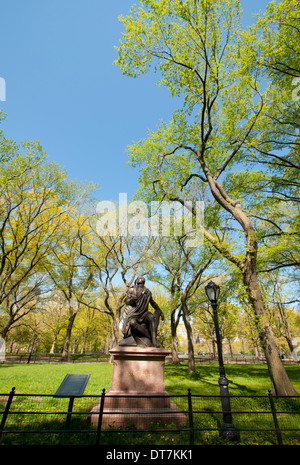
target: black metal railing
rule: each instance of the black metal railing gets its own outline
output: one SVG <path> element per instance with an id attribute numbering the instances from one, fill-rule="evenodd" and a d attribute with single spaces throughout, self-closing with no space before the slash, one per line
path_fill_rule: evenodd
<path id="1" fill-rule="evenodd" d="M 110 354 L 95 353 L 91 354 L 69 354 L 66 360 L 62 360 L 62 354 L 44 354 L 34 353 L 30 355 L 29 353 L 20 353 L 18 354 L 6 354 L 5 361 L 4 363 L 22 363 L 26 364 L 28 363 L 32 364 L 39 363 L 59 363 L 63 362 L 74 363 L 91 362 L 89 363 L 98 362 L 109 362 Z"/>
<path id="2" fill-rule="evenodd" d="M 185 394 L 169 396 L 173 409 L 166 408 L 166 396 L 150 395 L 145 396 L 113 396 L 103 390 L 101 395 L 86 395 L 75 397 L 58 398 L 45 394 L 19 394 L 13 388 L 9 394 L 0 394 L 0 444 L 103 444 L 107 445 L 120 444 L 184 444 L 188 445 L 201 444 L 224 444 L 220 434 L 223 415 L 221 395 L 204 395 L 192 394 L 190 390 Z M 230 396 L 232 414 L 235 426 L 240 433 L 240 444 L 300 444 L 300 397 L 273 396 L 270 391 L 267 395 L 238 395 Z M 174 414 L 186 419 L 180 425 L 174 421 Z M 117 402 L 117 407 L 112 407 L 116 401 L 116 397 L 123 399 L 124 403 Z M 126 418 L 127 424 L 121 420 Z M 160 407 L 160 397 L 162 402 Z"/>
<path id="3" fill-rule="evenodd" d="M 54 363 L 67 362 L 71 363 L 82 362 L 108 362 L 111 355 L 102 353 L 89 353 L 81 354 L 77 353 L 73 354 L 69 354 L 67 358 L 62 360 L 62 354 L 54 354 L 34 353 L 30 355 L 29 353 L 12 353 L 6 354 L 5 363 L 29 363 L 33 364 L 38 363 Z M 261 356 L 258 357 L 246 355 L 248 356 L 234 355 L 232 356 L 228 355 L 224 355 L 224 364 L 267 364 L 265 357 Z M 196 363 L 213 364 L 219 363 L 217 357 L 211 356 L 200 356 L 196 355 L 194 358 Z M 284 364 L 298 364 L 291 358 L 284 358 Z M 188 359 L 188 355 L 180 355 L 179 358 L 180 362 L 187 363 Z M 172 357 L 167 355 L 166 362 L 172 362 Z"/>

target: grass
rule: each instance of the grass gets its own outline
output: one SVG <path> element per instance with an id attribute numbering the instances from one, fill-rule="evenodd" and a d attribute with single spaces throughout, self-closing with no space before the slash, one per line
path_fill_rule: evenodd
<path id="1" fill-rule="evenodd" d="M 70 363 L 62 364 L 6 364 L 0 365 L 0 393 L 8 393 L 14 385 L 16 388 L 16 393 L 49 394 L 54 394 L 63 380 L 66 374 L 70 373 L 91 374 L 84 393 L 92 395 L 101 393 L 103 388 L 108 389 L 111 383 L 112 373 L 113 368 L 112 364 L 104 363 L 78 363 L 74 364 Z"/>
<path id="2" fill-rule="evenodd" d="M 112 372 L 113 368 L 112 364 L 103 362 L 99 363 L 33 364 L 6 364 L 0 365 L 0 393 L 9 393 L 14 385 L 17 393 L 54 394 L 67 373 L 79 373 L 91 375 L 84 394 L 91 395 L 100 395 L 103 388 L 108 389 L 111 383 Z M 219 374 L 217 365 L 197 365 L 197 373 L 188 373 L 187 364 L 178 365 L 166 364 L 165 369 L 165 384 L 167 392 L 172 395 L 181 394 L 186 394 L 189 387 L 193 394 L 219 394 L 218 380 Z M 230 382 L 229 387 L 231 395 L 265 395 L 271 387 L 269 374 L 266 364 L 233 365 L 229 364 L 226 367 L 226 375 Z M 287 365 L 286 370 L 296 390 L 300 394 L 300 365 Z"/>
<path id="3" fill-rule="evenodd" d="M 51 364 L 0 364 L 0 394 L 8 394 L 12 387 L 16 386 L 16 394 L 35 394 L 35 396 L 16 397 L 11 408 L 21 413 L 9 416 L 7 427 L 15 429 L 54 429 L 61 430 L 65 428 L 66 415 L 58 416 L 51 412 L 59 411 L 67 412 L 68 399 L 56 399 L 37 395 L 42 394 L 53 396 L 67 373 L 87 373 L 91 375 L 84 394 L 100 396 L 102 390 L 110 387 L 113 367 L 110 363 L 101 363 Z M 187 364 L 178 365 L 166 364 L 165 369 L 165 383 L 167 392 L 171 395 L 186 394 L 190 387 L 192 394 L 219 395 L 218 379 L 219 374 L 217 365 L 197 365 L 197 373 L 188 373 Z M 271 386 L 267 366 L 262 364 L 244 365 L 228 365 L 226 367 L 226 375 L 230 382 L 229 387 L 231 395 L 266 395 Z M 178 445 L 189 444 L 189 432 L 170 432 L 162 429 L 161 432 L 151 432 L 136 433 L 117 431 L 109 433 L 102 432 L 101 443 L 110 445 L 127 444 L 149 444 Z M 0 443 L 11 444 L 66 444 L 70 443 L 77 444 L 94 444 L 96 434 L 62 433 L 40 433 L 22 435 L 14 434 L 3 434 Z M 222 415 L 214 412 L 220 409 L 219 398 L 200 398 L 194 397 L 193 402 L 194 410 L 207 410 L 206 414 L 194 415 L 194 427 L 219 428 L 222 421 Z M 271 415 L 235 414 L 235 422 L 241 428 L 261 427 L 274 428 L 273 420 Z M 242 410 L 253 411 L 271 409 L 267 399 L 232 398 L 232 411 Z M 276 444 L 276 437 L 273 432 L 255 433 L 242 433 L 242 444 Z M 203 432 L 195 432 L 195 444 L 221 444 L 218 431 Z M 300 365 L 287 365 L 286 370 L 296 390 L 300 393 Z M 95 403 L 96 398 L 75 399 L 74 411 L 88 412 Z M 281 426 L 290 427 L 288 422 L 292 422 L 292 427 L 299 427 L 299 415 L 283 414 L 279 417 Z M 91 430 L 87 423 L 87 415 L 72 416 L 72 428 Z M 283 400 L 276 404 L 280 411 L 299 410 L 299 401 L 296 407 L 289 401 Z M 299 444 L 298 432 L 285 432 L 284 437 L 284 444 Z M 38 415 L 30 414 L 22 416 L 22 411 L 34 412 L 39 411 L 46 413 Z M 187 402 L 186 398 L 172 398 L 176 403 Z M 0 398 L 0 409 L 4 410 L 5 400 Z M 159 427 L 153 424 L 154 429 Z M 186 404 L 183 409 L 188 409 Z"/>
<path id="4" fill-rule="evenodd" d="M 186 394 L 188 388 L 190 388 L 193 394 L 206 394 L 219 395 L 219 384 L 218 386 L 219 371 L 217 365 L 197 365 L 197 373 L 188 373 L 187 365 L 181 365 L 179 366 L 170 364 L 165 367 L 166 389 L 170 394 Z M 226 376 L 229 381 L 229 386 L 230 394 L 235 395 L 266 395 L 271 386 L 269 374 L 266 364 L 251 364 L 247 365 L 229 364 L 225 366 Z M 298 393 L 300 393 L 300 365 L 286 365 L 286 370 L 293 385 Z"/>

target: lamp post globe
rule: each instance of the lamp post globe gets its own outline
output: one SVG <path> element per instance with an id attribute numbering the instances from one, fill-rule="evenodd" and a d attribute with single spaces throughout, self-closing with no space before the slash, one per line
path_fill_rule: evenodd
<path id="1" fill-rule="evenodd" d="M 217 284 L 212 281 L 210 281 L 205 287 L 206 294 L 211 303 L 217 303 L 220 293 L 220 288 Z"/>

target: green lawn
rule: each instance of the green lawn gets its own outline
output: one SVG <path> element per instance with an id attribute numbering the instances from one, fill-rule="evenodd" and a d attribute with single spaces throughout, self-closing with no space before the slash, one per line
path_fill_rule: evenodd
<path id="1" fill-rule="evenodd" d="M 77 363 L 55 364 L 0 364 L 0 393 L 8 393 L 14 385 L 17 393 L 54 394 L 67 373 L 79 373 L 91 375 L 84 394 L 100 394 L 103 388 L 108 389 L 111 383 L 113 364 L 102 362 L 100 363 Z M 188 389 L 191 388 L 193 394 L 219 394 L 218 380 L 219 374 L 217 365 L 198 365 L 196 374 L 188 373 L 187 364 L 178 365 L 166 364 L 165 369 L 165 380 L 166 390 L 171 394 L 186 394 Z M 229 386 L 231 395 L 251 395 L 260 394 L 265 395 L 271 386 L 268 370 L 265 364 L 234 365 L 228 364 L 226 368 L 226 375 L 230 382 Z M 300 365 L 287 365 L 286 370 L 296 390 L 300 393 Z"/>
<path id="2" fill-rule="evenodd" d="M 188 373 L 187 366 L 182 365 L 178 367 L 170 364 L 166 366 L 166 390 L 171 394 L 185 394 L 189 387 L 193 394 L 219 394 L 219 384 L 218 386 L 219 371 L 217 365 L 197 365 L 197 373 Z M 235 395 L 265 395 L 271 387 L 269 373 L 266 364 L 251 364 L 247 365 L 229 364 L 225 366 L 226 373 L 229 383 L 230 394 Z M 286 365 L 287 372 L 297 392 L 300 393 L 300 365 Z"/>
<path id="3" fill-rule="evenodd" d="M 54 394 L 63 380 L 66 374 L 70 373 L 91 374 L 90 378 L 84 393 L 93 395 L 101 393 L 103 388 L 108 389 L 111 383 L 113 365 L 104 362 L 102 363 L 84 363 L 48 364 L 6 364 L 0 365 L 0 393 L 8 393 L 14 385 L 16 389 L 16 393 L 43 394 Z"/>
<path id="4" fill-rule="evenodd" d="M 57 416 L 56 412 L 67 412 L 69 399 L 58 399 L 52 397 L 67 373 L 87 373 L 91 375 L 84 394 L 100 396 L 103 388 L 110 388 L 113 367 L 110 363 L 35 364 L 4 364 L 0 366 L 0 394 L 8 394 L 14 385 L 18 394 L 31 394 L 31 396 L 16 396 L 10 410 L 16 414 L 8 416 L 6 428 L 13 430 L 61 430 L 65 429 L 66 414 Z M 95 444 L 95 429 L 87 424 L 88 414 L 98 398 L 84 397 L 75 400 L 73 411 L 83 415 L 72 415 L 72 430 L 88 429 L 92 434 L 82 433 L 41 433 L 25 434 L 11 433 L 2 435 L 0 444 L 70 444 Z M 276 435 L 273 431 L 255 432 L 244 432 L 242 428 L 275 428 L 271 413 L 264 414 L 264 410 L 270 411 L 269 398 L 231 398 L 231 407 L 234 412 L 234 423 L 241 431 L 241 444 L 277 444 Z M 219 395 L 218 376 L 218 365 L 197 365 L 197 373 L 188 373 L 187 365 L 177 365 L 167 364 L 165 368 L 165 380 L 166 390 L 173 396 L 185 394 L 190 387 L 192 394 Z M 266 395 L 271 386 L 267 365 L 226 365 L 226 374 L 230 382 L 229 386 L 231 395 Z M 222 443 L 218 433 L 222 420 L 220 401 L 219 397 L 192 397 L 194 412 L 201 411 L 206 413 L 194 413 L 194 427 L 199 428 L 213 428 L 213 431 L 195 431 L 195 444 L 218 444 Z M 189 445 L 189 432 L 167 432 L 168 427 L 162 425 L 161 432 L 113 432 L 102 432 L 101 444 L 138 444 Z M 278 415 L 281 428 L 300 428 L 299 416 L 292 412 L 300 411 L 298 399 L 276 399 L 276 409 L 285 412 Z M 300 394 L 300 365 L 287 365 L 286 369 L 295 388 Z M 300 444 L 299 431 L 282 432 L 284 444 Z M 172 397 L 174 401 L 182 411 L 187 411 L 187 397 Z M 4 410 L 7 397 L 0 397 L 0 410 Z M 48 394 L 50 397 L 43 397 L 38 394 Z M 263 413 L 251 414 L 259 411 Z M 30 413 L 39 411 L 39 414 Z M 153 424 L 154 429 L 159 427 Z"/>

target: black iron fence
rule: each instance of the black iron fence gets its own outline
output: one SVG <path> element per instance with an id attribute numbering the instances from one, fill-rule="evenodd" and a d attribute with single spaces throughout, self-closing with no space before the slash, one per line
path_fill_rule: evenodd
<path id="1" fill-rule="evenodd" d="M 185 395 L 170 395 L 170 400 L 175 407 L 170 410 L 165 408 L 166 396 L 118 396 L 124 399 L 124 405 L 120 404 L 118 408 L 111 408 L 112 397 L 103 390 L 102 395 L 83 395 L 79 397 L 57 398 L 52 395 L 40 394 L 19 394 L 14 389 L 8 394 L 0 394 L 0 444 L 41 444 L 45 445 L 66 444 L 84 444 L 119 445 L 123 444 L 162 445 L 225 444 L 220 434 L 222 426 L 223 414 L 220 395 L 193 395 L 190 390 Z M 275 397 L 269 391 L 268 395 L 260 395 L 248 396 L 244 395 L 230 396 L 231 404 L 231 411 L 235 427 L 240 433 L 240 444 L 276 444 L 291 445 L 300 444 L 300 397 Z M 140 408 L 142 403 L 146 403 L 155 398 L 155 408 L 150 410 Z M 128 416 L 129 403 L 131 416 L 126 425 L 121 419 Z M 186 419 L 179 425 L 176 421 L 174 414 Z M 159 405 L 160 397 L 163 399 L 161 409 Z"/>
<path id="2" fill-rule="evenodd" d="M 110 358 L 110 354 L 99 353 L 73 354 L 69 354 L 67 358 L 63 360 L 61 354 L 17 353 L 19 354 L 6 354 L 5 363 L 29 363 L 33 364 L 38 363 L 52 363 L 69 362 L 74 363 L 85 362 L 89 363 L 98 362 L 108 362 Z M 261 356 L 257 357 L 248 355 L 247 356 L 237 355 L 232 356 L 228 355 L 224 355 L 224 364 L 257 364 L 266 363 L 266 359 Z M 218 363 L 218 357 L 208 356 L 210 355 L 200 356 L 195 355 L 195 363 L 216 364 Z M 298 364 L 291 358 L 284 358 L 284 364 Z M 179 358 L 180 362 L 187 363 L 188 359 L 188 355 L 180 355 Z M 166 357 L 166 362 L 172 362 L 172 356 Z"/>
<path id="3" fill-rule="evenodd" d="M 22 363 L 26 364 L 28 363 L 32 364 L 39 363 L 59 363 L 64 361 L 67 362 L 76 363 L 85 362 L 89 363 L 98 362 L 108 362 L 111 355 L 102 353 L 84 354 L 69 354 L 66 360 L 63 360 L 61 354 L 38 354 L 20 353 L 18 354 L 6 354 L 5 363 Z"/>

